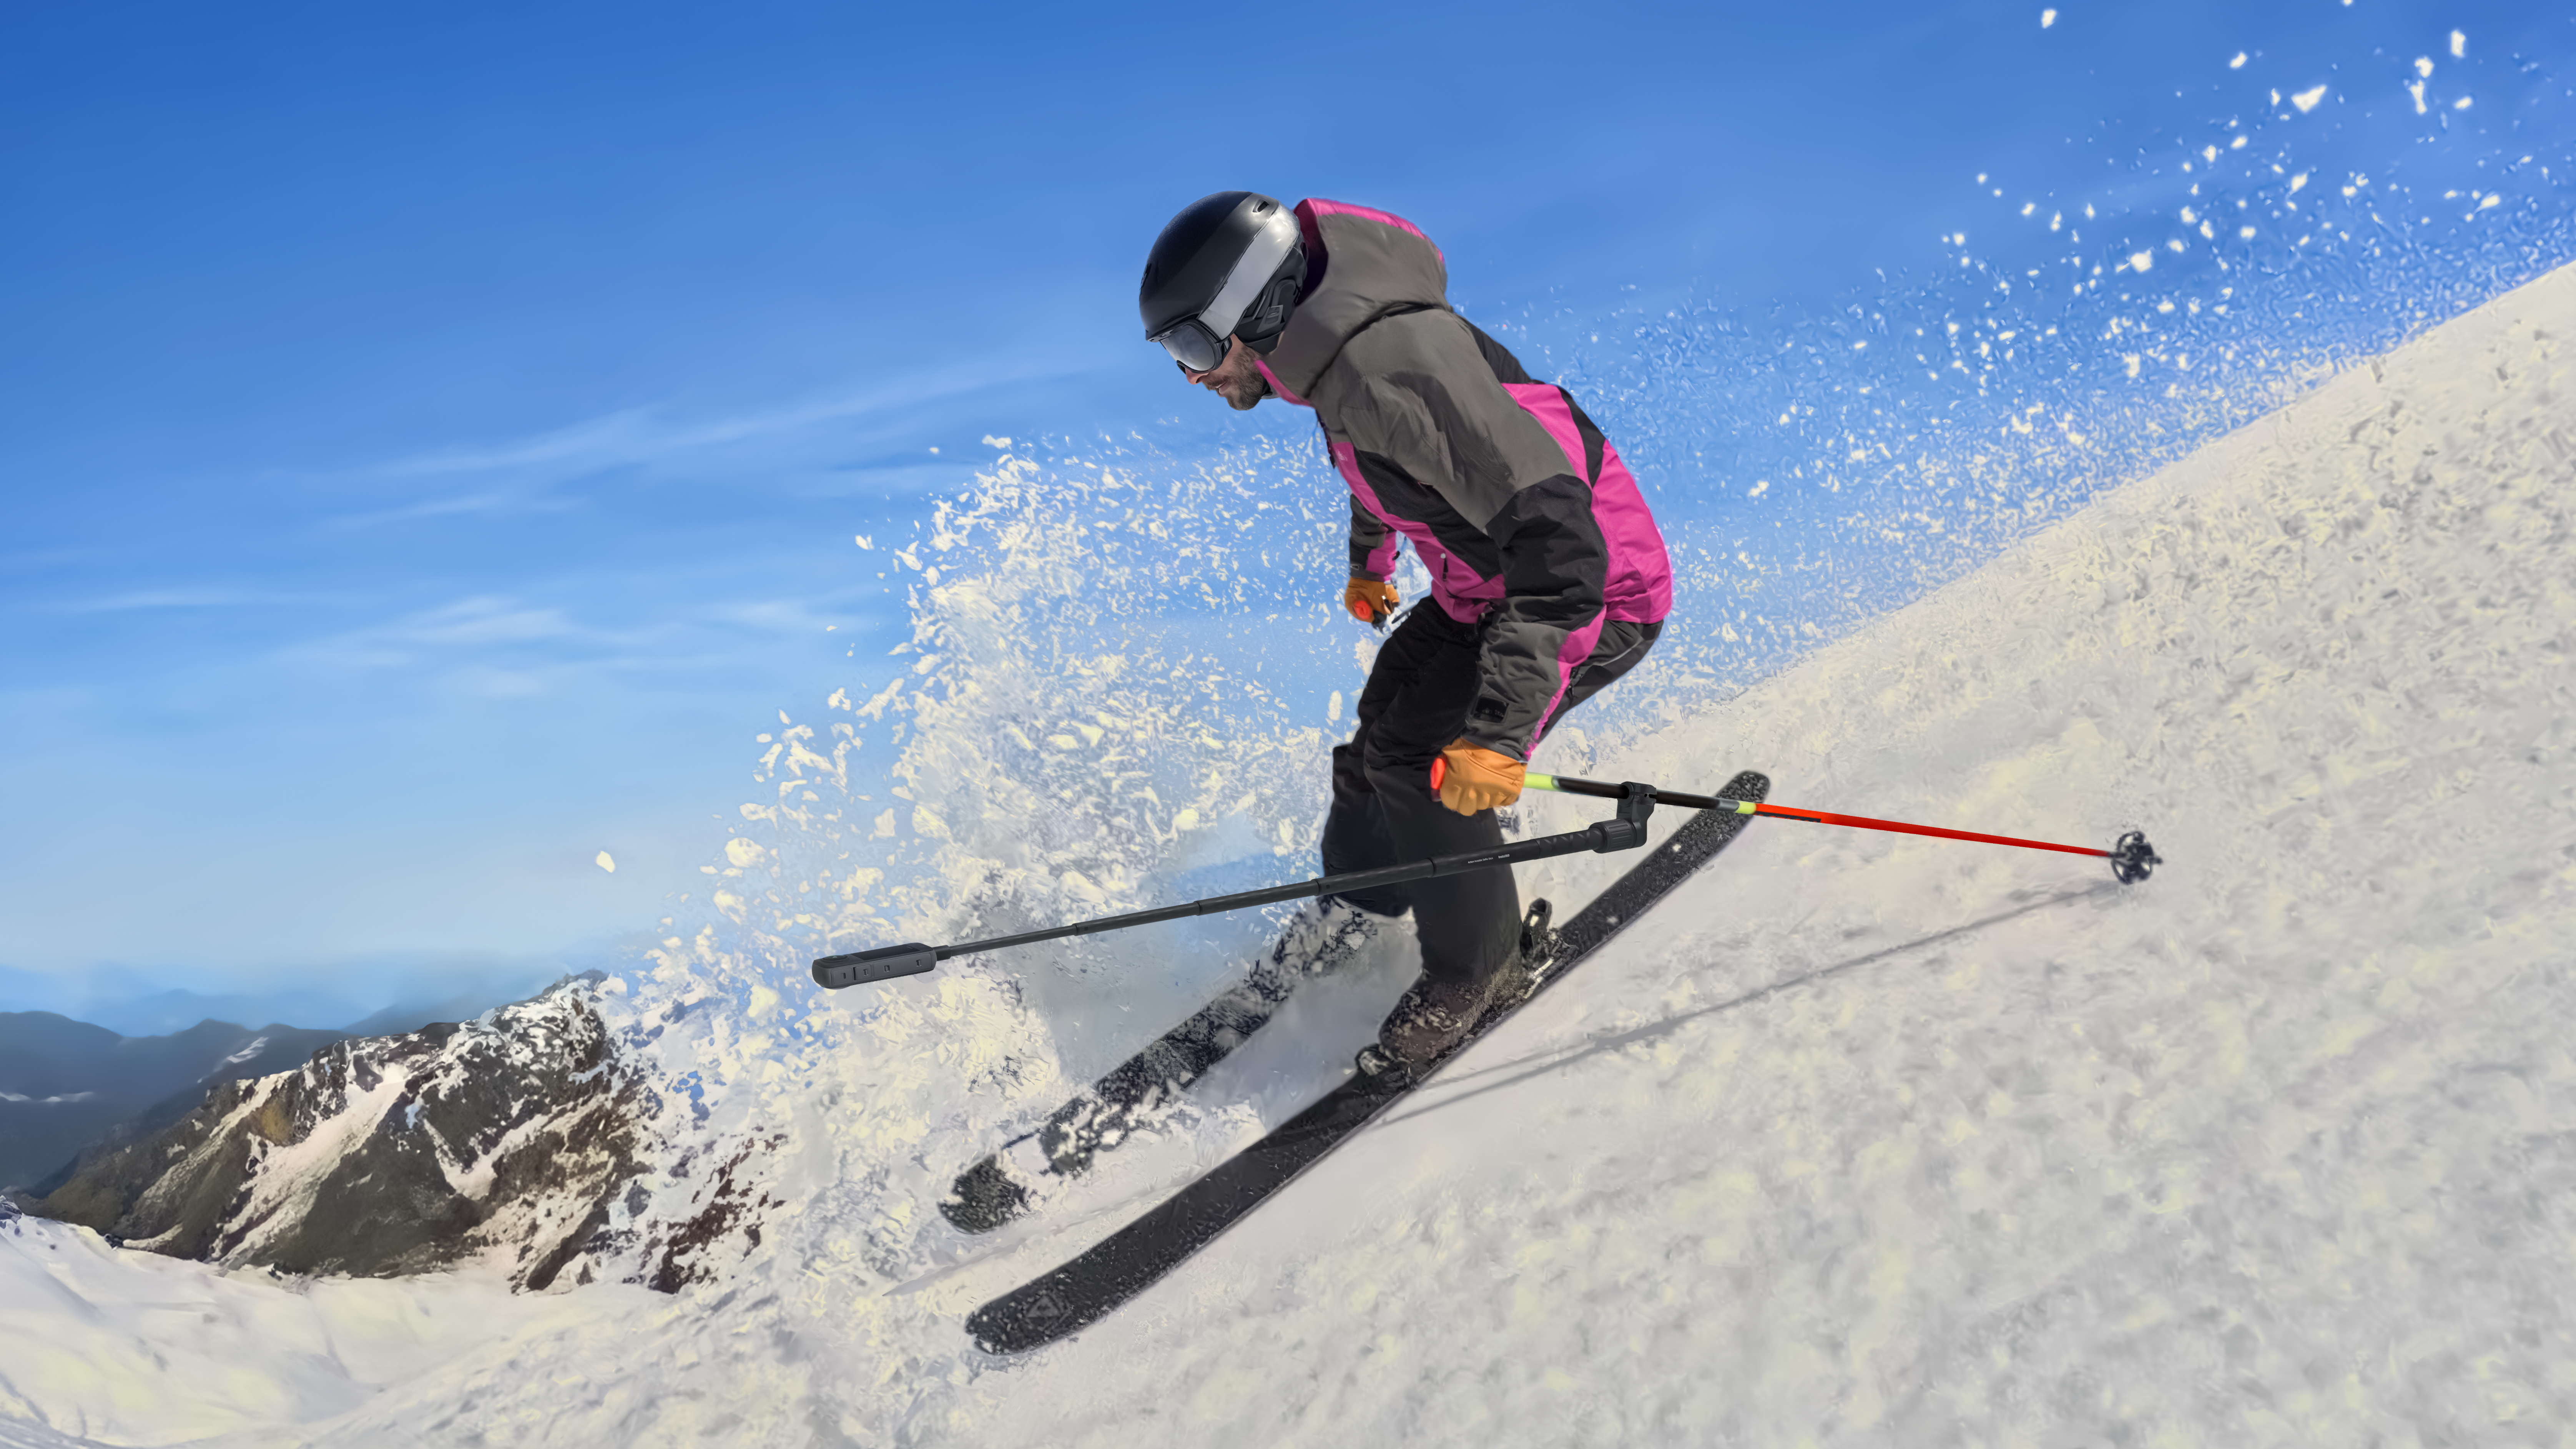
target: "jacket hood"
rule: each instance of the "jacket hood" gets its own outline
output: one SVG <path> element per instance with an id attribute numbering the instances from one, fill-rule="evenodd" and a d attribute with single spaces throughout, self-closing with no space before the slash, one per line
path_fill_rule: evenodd
<path id="1" fill-rule="evenodd" d="M 1439 249 L 1413 224 L 1387 213 L 1337 202 L 1309 199 L 1294 208 L 1305 240 L 1312 289 L 1301 299 L 1262 365 L 1277 391 L 1294 403 L 1308 396 L 1353 334 L 1383 316 L 1395 312 L 1447 307 L 1445 261 Z"/>

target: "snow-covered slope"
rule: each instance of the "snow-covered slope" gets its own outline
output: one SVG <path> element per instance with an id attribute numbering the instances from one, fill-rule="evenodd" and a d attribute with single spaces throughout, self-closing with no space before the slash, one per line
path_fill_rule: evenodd
<path id="1" fill-rule="evenodd" d="M 951 1141 L 906 1091 L 917 1079 L 989 1079 L 1020 1027 L 988 977 L 945 973 L 787 1025 L 768 1001 L 698 1045 L 715 1134 L 778 1144 L 755 1159 L 766 1230 L 737 1267 L 663 1297 L 611 1282 L 538 1301 L 467 1278 L 274 1285 L 103 1247 L 77 1229 L 25 1220 L 0 1234 L 0 1443 L 174 1443 L 214 1429 L 241 1443 L 760 1444 L 2550 1442 L 2575 1418 L 2576 1056 L 2567 1046 L 2576 915 L 2575 271 L 2560 271 L 2361 368 L 1738 699 L 1613 758 L 1557 765 L 1687 785 L 1764 767 L 1781 802 L 2097 843 L 2144 825 L 2169 863 L 2136 889 L 2072 858 L 1758 823 L 1707 879 L 1163 1286 L 1072 1342 L 1008 1363 L 974 1358 L 956 1325 L 971 1304 L 1104 1229 L 1113 1212 L 925 1282 L 925 1192 L 987 1144 Z M 1576 898 L 1614 863 L 1580 859 L 1531 883 Z M 198 1397 L 164 1404 L 144 1387 L 160 1353 Z"/>

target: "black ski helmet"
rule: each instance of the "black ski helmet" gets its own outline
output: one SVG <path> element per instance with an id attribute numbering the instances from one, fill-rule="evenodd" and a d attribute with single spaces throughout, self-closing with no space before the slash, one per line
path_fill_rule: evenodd
<path id="1" fill-rule="evenodd" d="M 1266 353 L 1291 313 L 1308 268 L 1295 214 L 1272 197 L 1241 191 L 1211 194 L 1181 211 L 1162 231 L 1149 254 L 1140 289 L 1140 312 L 1148 339 L 1163 346 L 1185 370 L 1210 371 L 1223 360 L 1232 335 Z"/>

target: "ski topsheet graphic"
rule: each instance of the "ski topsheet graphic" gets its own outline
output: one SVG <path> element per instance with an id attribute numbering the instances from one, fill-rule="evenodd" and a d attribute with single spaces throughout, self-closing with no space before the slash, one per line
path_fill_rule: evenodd
<path id="1" fill-rule="evenodd" d="M 976 1345 L 991 1354 L 1017 1353 L 1045 1345 L 1093 1324 L 1150 1287 L 1445 1063 L 1447 1056 L 1415 1076 L 1356 1074 L 1309 1108 L 1074 1259 L 977 1309 L 966 1322 Z M 1557 929 L 1555 945 L 1527 1000 L 1547 989 L 1730 843 L 1749 815 L 1711 810 L 1696 816 Z M 1731 800 L 1759 801 L 1767 794 L 1768 778 L 1753 771 L 1736 775 L 1721 793 Z M 1511 1014 L 1508 1010 L 1493 1012 L 1448 1055 L 1453 1056 Z"/>

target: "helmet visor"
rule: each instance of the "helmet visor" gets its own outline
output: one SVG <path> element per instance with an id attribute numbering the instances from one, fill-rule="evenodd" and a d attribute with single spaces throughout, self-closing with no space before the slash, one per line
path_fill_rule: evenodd
<path id="1" fill-rule="evenodd" d="M 1183 369 L 1193 373 L 1204 373 L 1214 370 L 1223 360 L 1228 350 L 1224 339 L 1219 338 L 1197 317 L 1187 318 L 1149 339 L 1163 347 Z"/>

